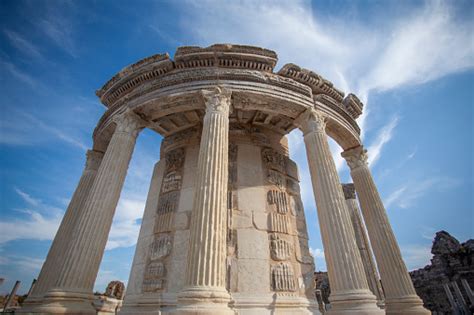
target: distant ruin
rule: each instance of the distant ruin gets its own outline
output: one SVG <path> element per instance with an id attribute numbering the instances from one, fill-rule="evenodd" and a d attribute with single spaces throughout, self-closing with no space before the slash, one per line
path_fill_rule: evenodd
<path id="1" fill-rule="evenodd" d="M 433 256 L 431 263 L 423 268 L 410 272 L 415 288 L 419 296 L 423 299 L 425 307 L 432 311 L 435 314 L 472 314 L 474 310 L 474 303 L 471 288 L 474 288 L 474 240 L 471 239 L 461 244 L 458 240 L 445 231 L 441 231 L 436 233 L 431 252 Z"/>

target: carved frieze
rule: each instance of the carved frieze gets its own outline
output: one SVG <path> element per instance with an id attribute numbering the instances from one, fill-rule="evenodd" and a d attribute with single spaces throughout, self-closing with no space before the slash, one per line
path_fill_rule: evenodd
<path id="1" fill-rule="evenodd" d="M 154 233 L 158 233 L 171 231 L 173 229 L 172 228 L 174 213 L 172 212 L 162 214 L 158 214 L 155 219 Z"/>
<path id="2" fill-rule="evenodd" d="M 270 247 L 271 257 L 273 260 L 280 261 L 288 260 L 291 256 L 293 251 L 293 248 L 291 243 L 281 238 L 278 234 L 274 233 L 270 235 Z"/>
<path id="3" fill-rule="evenodd" d="M 144 277 L 143 286 L 143 292 L 152 292 L 163 289 L 164 287 L 165 267 L 163 262 L 157 261 L 151 261 L 147 265 Z"/>
<path id="4" fill-rule="evenodd" d="M 290 193 L 297 195 L 299 195 L 300 191 L 299 183 L 296 181 L 290 178 L 287 178 L 286 181 L 286 186 Z"/>
<path id="5" fill-rule="evenodd" d="M 167 234 L 156 235 L 152 244 L 150 254 L 150 260 L 156 260 L 161 259 L 169 255 L 171 250 L 172 245 L 171 240 L 171 236 Z"/>
<path id="6" fill-rule="evenodd" d="M 292 267 L 290 263 L 281 262 L 271 267 L 271 285 L 273 291 L 289 291 L 291 292 L 296 291 L 296 284 L 294 272 Z"/>
<path id="7" fill-rule="evenodd" d="M 274 185 L 281 189 L 285 188 L 286 184 L 286 180 L 284 175 L 276 171 L 268 169 L 267 172 L 267 180 L 269 183 Z"/>
<path id="8" fill-rule="evenodd" d="M 161 191 L 163 195 L 163 193 L 167 193 L 171 191 L 179 190 L 181 189 L 182 175 L 175 171 L 171 171 L 163 178 L 163 182 Z"/>
<path id="9" fill-rule="evenodd" d="M 173 171 L 179 170 L 183 167 L 184 163 L 185 153 L 184 148 L 178 148 L 167 153 L 165 157 L 166 161 L 166 169 L 167 173 Z"/>
<path id="10" fill-rule="evenodd" d="M 271 205 L 275 205 L 278 213 L 285 214 L 289 212 L 289 208 L 288 199 L 286 193 L 282 191 L 276 190 L 271 190 L 267 192 L 267 202 Z"/>
<path id="11" fill-rule="evenodd" d="M 265 148 L 263 149 L 262 150 L 262 158 L 265 165 L 268 169 L 271 169 L 279 171 L 281 173 L 285 174 L 286 172 L 287 157 L 277 152 L 271 148 Z"/>
<path id="12" fill-rule="evenodd" d="M 179 191 L 170 191 L 172 192 L 165 193 L 160 196 L 157 209 L 157 213 L 158 215 L 167 213 L 174 212 L 177 207 L 179 200 Z"/>
<path id="13" fill-rule="evenodd" d="M 286 215 L 275 213 L 270 213 L 268 217 L 269 217 L 269 229 L 274 232 L 278 232 L 288 234 L 290 234 L 291 228 L 290 218 Z"/>

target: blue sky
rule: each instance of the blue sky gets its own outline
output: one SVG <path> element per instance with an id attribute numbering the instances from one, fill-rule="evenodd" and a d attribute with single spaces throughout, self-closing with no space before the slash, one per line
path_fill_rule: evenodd
<path id="1" fill-rule="evenodd" d="M 289 62 L 311 69 L 329 79 L 340 89 L 358 94 L 365 104 L 365 113 L 358 121 L 363 129 L 363 142 L 369 150 L 370 165 L 409 270 L 429 263 L 431 242 L 435 232 L 443 228 L 463 242 L 474 235 L 473 201 L 474 39 L 474 3 L 470 1 L 325 1 L 311 3 L 306 1 L 158 1 L 4 1 L 0 2 L 0 275 L 7 279 L 0 292 L 8 292 L 17 278 L 22 281 L 21 293 L 27 291 L 33 278 L 38 274 L 61 218 L 83 170 L 86 150 L 92 146 L 92 130 L 105 110 L 93 93 L 123 67 L 149 55 L 168 51 L 171 57 L 178 46 L 189 45 L 206 46 L 221 42 L 256 45 L 275 50 L 279 56 L 277 69 Z M 95 288 L 103 292 L 108 281 L 117 279 L 127 281 L 153 166 L 159 156 L 160 136 L 147 130 L 140 134 L 119 204 Z M 317 270 L 325 270 L 320 234 L 301 134 L 296 130 L 289 138 L 293 157 L 300 165 L 302 195 L 308 222 L 311 249 L 315 256 Z M 350 181 L 348 170 L 335 143 L 331 144 L 342 182 Z"/>

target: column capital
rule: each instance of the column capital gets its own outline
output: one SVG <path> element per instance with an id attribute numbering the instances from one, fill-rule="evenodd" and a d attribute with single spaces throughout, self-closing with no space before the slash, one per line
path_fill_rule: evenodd
<path id="1" fill-rule="evenodd" d="M 97 151 L 93 150 L 88 150 L 86 153 L 86 164 L 85 169 L 88 170 L 98 170 L 99 167 L 101 163 L 104 153 L 102 152 Z"/>
<path id="2" fill-rule="evenodd" d="M 343 192 L 346 200 L 351 199 L 356 199 L 356 194 L 355 187 L 353 183 L 349 183 L 345 184 L 343 182 L 342 187 Z"/>
<path id="3" fill-rule="evenodd" d="M 147 124 L 144 120 L 131 110 L 128 110 L 119 114 L 113 118 L 113 122 L 115 122 L 117 126 L 116 128 L 116 132 L 128 133 L 136 137 L 138 134 Z"/>
<path id="4" fill-rule="evenodd" d="M 202 90 L 202 94 L 205 100 L 206 112 L 215 112 L 224 114 L 229 115 L 231 108 L 231 91 L 220 86 L 216 86 L 213 90 Z"/>
<path id="5" fill-rule="evenodd" d="M 305 135 L 309 133 L 316 132 L 324 133 L 326 126 L 326 118 L 324 114 L 312 108 L 308 109 L 295 119 L 294 123 L 303 133 Z"/>
<path id="6" fill-rule="evenodd" d="M 361 144 L 360 146 L 347 150 L 341 153 L 341 156 L 346 160 L 348 165 L 351 170 L 352 171 L 361 167 L 367 167 L 368 165 L 368 161 L 367 163 L 368 158 L 366 148 L 365 150 Z"/>

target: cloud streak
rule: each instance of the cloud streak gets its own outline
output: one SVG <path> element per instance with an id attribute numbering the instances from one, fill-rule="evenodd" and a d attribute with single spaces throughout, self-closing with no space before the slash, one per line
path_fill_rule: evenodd
<path id="1" fill-rule="evenodd" d="M 346 12 L 338 12 L 338 16 L 328 16 L 318 12 L 318 5 L 312 7 L 310 1 L 241 1 L 232 3 L 219 1 L 187 1 L 187 5 L 180 5 L 180 9 L 187 8 L 182 13 L 181 24 L 183 31 L 198 44 L 203 46 L 218 42 L 226 42 L 248 44 L 270 48 L 278 52 L 281 65 L 288 62 L 296 62 L 325 76 L 346 92 L 356 92 L 365 103 L 365 114 L 358 119 L 363 133 L 368 129 L 367 119 L 370 108 L 368 103 L 369 95 L 375 91 L 389 91 L 405 86 L 425 83 L 453 73 L 474 68 L 474 45 L 469 45 L 472 41 L 472 24 L 469 19 L 460 16 L 453 5 L 447 2 L 435 1 L 427 1 L 418 6 L 414 6 L 407 12 L 394 14 L 392 10 L 383 10 L 373 15 L 381 18 L 368 21 L 364 19 L 348 19 Z M 380 130 L 378 139 L 371 145 L 371 161 L 374 165 L 380 157 L 383 147 L 389 142 L 399 120 L 392 119 Z M 338 170 L 343 166 L 337 153 L 335 154 Z M 339 151 L 333 148 L 334 154 Z"/>
<path id="2" fill-rule="evenodd" d="M 407 209 L 415 205 L 416 201 L 424 196 L 425 194 L 434 189 L 439 192 L 444 192 L 460 185 L 460 181 L 456 179 L 443 177 L 435 177 L 417 181 L 411 183 L 402 185 L 395 190 L 384 199 L 384 204 L 386 208 L 397 207 L 403 209 Z"/>

